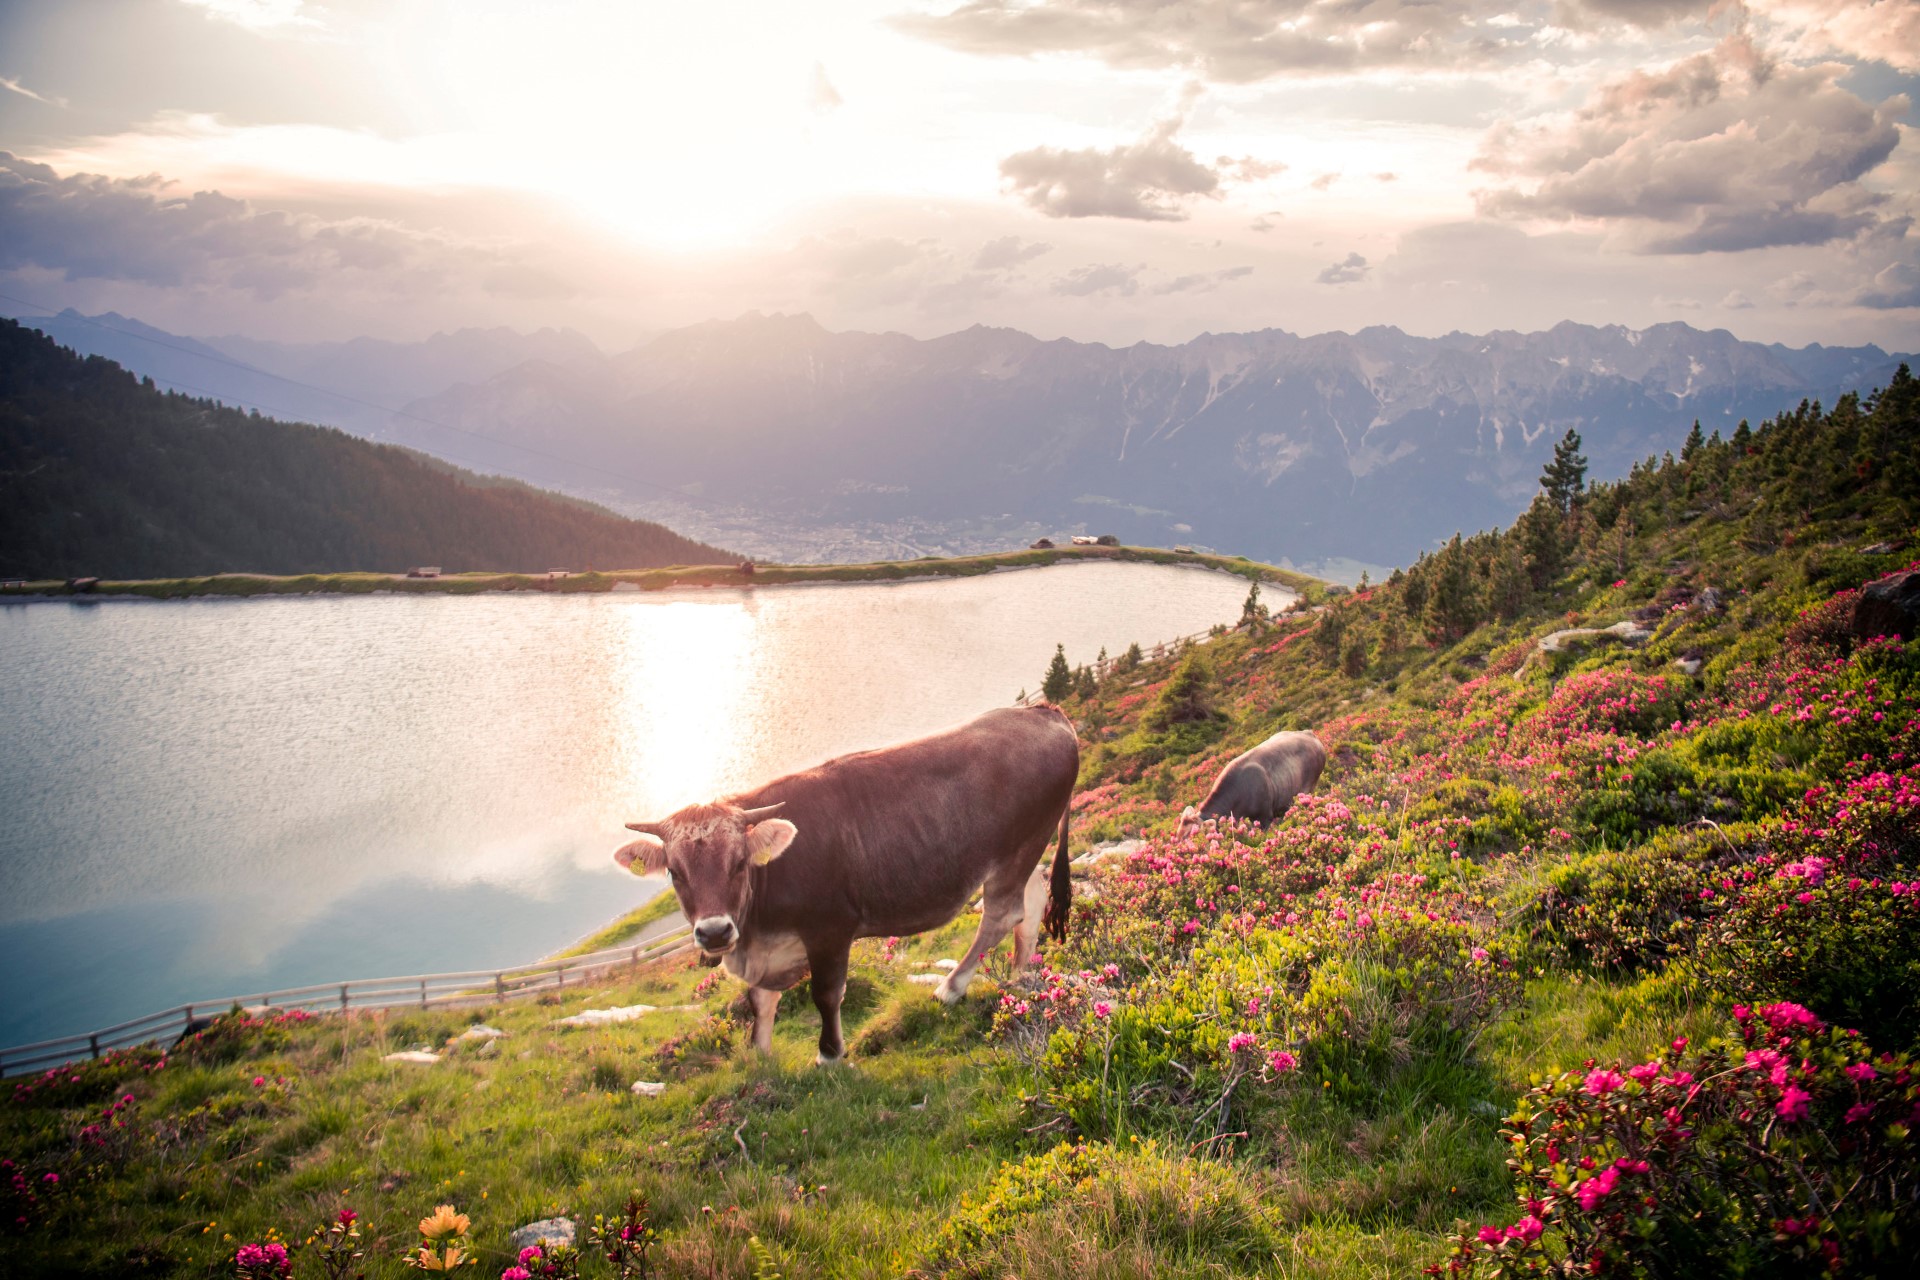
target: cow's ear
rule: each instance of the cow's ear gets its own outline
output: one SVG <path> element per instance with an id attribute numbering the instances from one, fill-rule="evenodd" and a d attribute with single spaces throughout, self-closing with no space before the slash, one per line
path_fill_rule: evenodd
<path id="1" fill-rule="evenodd" d="M 749 829 L 747 837 L 749 857 L 754 866 L 764 866 L 780 856 L 790 844 L 797 834 L 797 828 L 793 823 L 784 819 L 773 818 L 758 823 Z"/>
<path id="2" fill-rule="evenodd" d="M 640 837 L 616 850 L 614 857 L 616 863 L 637 875 L 658 873 L 666 868 L 666 845 L 660 837 L 648 834 Z"/>

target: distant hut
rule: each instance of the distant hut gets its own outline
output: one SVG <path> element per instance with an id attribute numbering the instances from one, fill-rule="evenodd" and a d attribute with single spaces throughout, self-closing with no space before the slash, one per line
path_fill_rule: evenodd
<path id="1" fill-rule="evenodd" d="M 1048 550 L 1055 549 L 1055 543 L 1049 538 L 1043 537 L 1030 544 L 1030 549 L 1041 550 Z"/>
<path id="2" fill-rule="evenodd" d="M 442 568 L 438 566 L 418 566 L 409 570 L 406 576 L 410 578 L 421 578 L 426 579 L 437 578 L 442 575 Z"/>

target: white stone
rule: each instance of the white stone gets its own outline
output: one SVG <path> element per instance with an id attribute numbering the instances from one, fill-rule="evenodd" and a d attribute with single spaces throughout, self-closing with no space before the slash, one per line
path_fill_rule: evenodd
<path id="1" fill-rule="evenodd" d="M 440 1059 L 439 1055 L 430 1052 L 417 1050 L 408 1050 L 385 1055 L 383 1061 L 423 1064 L 436 1064 Z"/>
<path id="2" fill-rule="evenodd" d="M 935 974 L 911 974 L 908 979 L 911 983 L 930 986 L 937 986 L 945 981 L 944 975 Z"/>
<path id="3" fill-rule="evenodd" d="M 647 1097 L 658 1097 L 664 1094 L 667 1087 L 665 1083 L 659 1082 L 636 1081 L 630 1086 L 631 1092 L 638 1096 Z"/>
<path id="4" fill-rule="evenodd" d="M 477 1024 L 465 1030 L 458 1038 L 463 1041 L 482 1040 L 490 1041 L 504 1036 L 508 1033 L 485 1024 Z"/>
<path id="5" fill-rule="evenodd" d="M 934 967 L 944 970 L 951 970 L 958 967 L 959 962 L 950 958 L 942 958 L 933 962 Z"/>
<path id="6" fill-rule="evenodd" d="M 633 1021 L 655 1011 L 655 1007 L 643 1004 L 598 1010 L 592 1009 L 557 1020 L 557 1025 L 568 1027 L 595 1027 Z"/>
<path id="7" fill-rule="evenodd" d="M 510 1237 L 511 1250 L 516 1254 L 522 1250 L 532 1246 L 553 1247 L 560 1246 L 573 1247 L 576 1239 L 576 1227 L 572 1220 L 565 1218 L 554 1218 L 530 1223 L 513 1232 Z"/>

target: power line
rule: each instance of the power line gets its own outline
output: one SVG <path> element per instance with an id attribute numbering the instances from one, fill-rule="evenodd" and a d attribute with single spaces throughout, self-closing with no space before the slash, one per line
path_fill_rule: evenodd
<path id="1" fill-rule="evenodd" d="M 499 445 L 601 477 L 616 479 L 661 492 L 695 506 L 708 505 L 673 487 L 505 439 L 363 400 L 345 393 L 306 383 L 222 356 L 106 325 L 75 310 L 74 317 L 103 331 L 232 368 L 365 408 Z M 0 299 L 40 311 L 57 319 L 49 305 L 0 292 Z M 222 393 L 155 378 L 181 390 L 194 391 L 217 400 L 227 399 L 246 404 Z M 269 409 L 272 413 L 297 414 L 298 410 L 278 409 L 260 402 L 248 407 Z"/>

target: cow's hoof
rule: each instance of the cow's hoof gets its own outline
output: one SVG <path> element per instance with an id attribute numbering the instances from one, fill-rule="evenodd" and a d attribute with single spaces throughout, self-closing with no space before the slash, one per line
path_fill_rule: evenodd
<path id="1" fill-rule="evenodd" d="M 816 1067 L 827 1066 L 844 1061 L 844 1049 L 830 1056 L 824 1051 L 817 1051 L 815 1062 Z"/>
<path id="2" fill-rule="evenodd" d="M 965 984 L 955 985 L 950 976 L 934 988 L 933 994 L 944 1004 L 950 1006 L 956 1004 L 965 995 Z"/>

